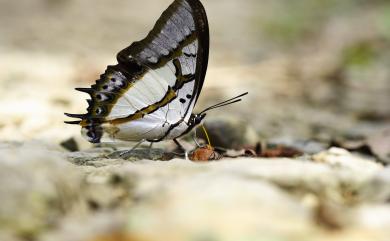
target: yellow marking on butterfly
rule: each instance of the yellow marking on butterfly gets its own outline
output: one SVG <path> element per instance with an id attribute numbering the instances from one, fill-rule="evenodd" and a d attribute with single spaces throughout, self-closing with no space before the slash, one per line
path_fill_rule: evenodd
<path id="1" fill-rule="evenodd" d="M 170 86 L 166 95 L 165 95 L 163 99 L 155 104 L 150 105 L 143 109 L 137 111 L 133 114 L 129 115 L 129 116 L 124 118 L 120 118 L 108 121 L 111 124 L 116 125 L 125 123 L 131 121 L 137 120 L 142 118 L 146 115 L 151 113 L 164 106 L 171 102 L 177 96 L 174 90 L 173 90 Z"/>
<path id="2" fill-rule="evenodd" d="M 85 127 L 89 125 L 88 120 L 85 119 L 80 121 L 80 126 Z"/>

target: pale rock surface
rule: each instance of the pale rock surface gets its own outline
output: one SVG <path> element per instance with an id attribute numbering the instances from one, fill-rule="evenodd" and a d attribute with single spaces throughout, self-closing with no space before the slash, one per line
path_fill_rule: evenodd
<path id="1" fill-rule="evenodd" d="M 363 157 L 356 156 L 342 149 L 331 149 L 315 155 L 296 159 L 224 159 L 218 162 L 196 163 L 180 159 L 165 162 L 145 160 L 133 161 L 106 158 L 113 150 L 106 147 L 70 153 L 57 146 L 38 142 L 16 143 L 0 143 L 0 200 L 0 238 L 9 241 L 30 239 L 48 241 L 130 240 L 135 241 L 169 240 L 173 241 L 198 240 L 234 241 L 247 240 L 317 241 L 334 240 L 346 241 L 383 240 L 389 237 L 388 170 L 381 165 Z M 367 190 L 372 192 L 367 198 Z"/>
<path id="2" fill-rule="evenodd" d="M 0 232 L 13 232 L 17 235 L 28 238 L 45 231 L 57 222 L 57 217 L 65 214 L 76 206 L 83 204 L 79 201 L 81 193 L 80 188 L 82 173 L 77 168 L 64 161 L 64 154 L 59 147 L 51 146 L 36 142 L 29 143 L 1 143 L 0 148 L 1 155 L 0 160 L 0 219 L 1 221 Z"/>
<path id="3" fill-rule="evenodd" d="M 378 202 L 385 202 L 390 203 L 390 167 L 387 167 L 374 175 L 372 179 L 367 183 L 366 184 L 363 190 L 365 195 L 367 199 Z"/>

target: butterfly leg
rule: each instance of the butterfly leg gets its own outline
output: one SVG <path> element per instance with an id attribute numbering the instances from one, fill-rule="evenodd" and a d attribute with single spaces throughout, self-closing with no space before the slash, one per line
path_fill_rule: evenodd
<path id="1" fill-rule="evenodd" d="M 185 149 L 180 143 L 177 139 L 173 139 L 173 140 L 180 150 L 184 152 L 187 151 Z"/>
<path id="2" fill-rule="evenodd" d="M 188 160 L 189 160 L 188 155 L 188 153 L 185 149 L 179 142 L 177 139 L 173 139 L 173 140 L 177 146 L 178 146 L 181 151 L 183 151 L 184 155 L 185 155 L 185 159 Z"/>
<path id="3" fill-rule="evenodd" d="M 196 129 L 194 129 L 194 133 L 192 137 L 194 141 L 198 148 L 202 147 L 201 146 L 197 140 L 197 134 Z"/>
<path id="4" fill-rule="evenodd" d="M 121 153 L 120 154 L 119 156 L 123 158 L 129 157 L 132 152 L 137 148 L 144 142 L 147 140 L 143 139 L 140 141 L 134 146 L 129 150 L 125 151 Z"/>
<path id="5" fill-rule="evenodd" d="M 150 144 L 148 148 L 149 152 L 151 151 L 153 146 L 154 142 L 150 142 Z"/>
<path id="6" fill-rule="evenodd" d="M 152 157 L 151 153 L 152 155 L 152 149 L 154 142 L 150 142 L 150 144 L 148 148 L 148 155 L 150 159 Z"/>

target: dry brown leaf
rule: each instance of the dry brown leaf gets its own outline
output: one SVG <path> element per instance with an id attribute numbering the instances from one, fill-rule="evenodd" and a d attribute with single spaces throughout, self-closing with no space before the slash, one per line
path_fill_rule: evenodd
<path id="1" fill-rule="evenodd" d="M 294 148 L 283 146 L 277 146 L 277 147 L 264 150 L 257 156 L 261 157 L 270 158 L 282 157 L 291 158 L 303 155 L 303 154 L 301 151 Z"/>

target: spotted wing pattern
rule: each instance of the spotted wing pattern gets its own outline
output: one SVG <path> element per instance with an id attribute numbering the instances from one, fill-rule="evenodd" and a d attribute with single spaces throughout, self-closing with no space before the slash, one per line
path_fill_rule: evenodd
<path id="1" fill-rule="evenodd" d="M 161 16 L 152 30 L 145 39 L 135 42 L 125 49 L 119 52 L 117 56 L 118 64 L 114 66 L 108 66 L 106 72 L 89 88 L 78 88 L 77 90 L 88 93 L 91 97 L 88 101 L 89 105 L 87 114 L 66 114 L 70 117 L 78 118 L 82 121 L 66 122 L 72 124 L 78 124 L 82 125 L 82 131 L 90 142 L 99 143 L 105 134 L 114 139 L 129 141 L 136 141 L 144 139 L 151 141 L 159 141 L 165 139 L 174 139 L 187 131 L 192 111 L 201 91 L 207 68 L 209 45 L 209 35 L 207 19 L 205 11 L 199 0 L 175 0 Z"/>

